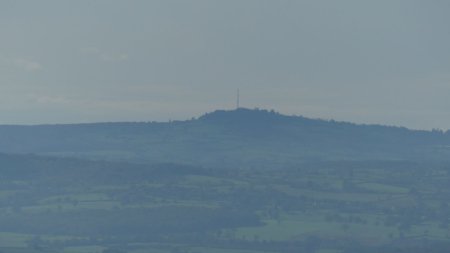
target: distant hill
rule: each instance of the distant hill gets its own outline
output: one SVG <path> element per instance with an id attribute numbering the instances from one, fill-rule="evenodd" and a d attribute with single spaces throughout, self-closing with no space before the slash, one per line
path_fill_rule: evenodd
<path id="1" fill-rule="evenodd" d="M 11 181 L 15 182 L 32 181 L 38 181 L 40 184 L 49 186 L 54 185 L 58 185 L 58 187 L 67 187 L 72 184 L 98 185 L 106 183 L 109 184 L 119 184 L 147 180 L 156 180 L 182 176 L 186 175 L 207 174 L 208 170 L 198 167 L 173 164 L 134 164 L 121 162 L 90 161 L 74 158 L 70 158 L 50 157 L 31 155 L 6 154 L 0 153 L 0 181 L 4 182 Z"/>
<path id="2" fill-rule="evenodd" d="M 28 153 L 86 158 L 102 160 L 118 160 L 149 163 L 161 163 L 168 162 L 227 167 L 231 166 L 256 167 L 285 166 L 311 160 L 388 160 L 421 159 L 446 160 L 450 157 L 446 148 L 450 143 L 450 134 L 439 131 L 410 130 L 406 128 L 375 125 L 361 125 L 349 123 L 306 118 L 299 116 L 287 116 L 272 111 L 240 109 L 230 111 L 220 110 L 203 115 L 197 119 L 170 122 L 110 123 L 22 126 L 8 125 L 0 126 L 0 153 Z"/>

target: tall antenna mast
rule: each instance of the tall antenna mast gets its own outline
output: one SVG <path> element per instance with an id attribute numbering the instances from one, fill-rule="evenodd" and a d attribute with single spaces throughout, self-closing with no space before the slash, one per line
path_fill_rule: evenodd
<path id="1" fill-rule="evenodd" d="M 239 109 L 240 105 L 240 98 L 239 89 L 237 89 L 237 96 L 236 105 L 236 109 Z"/>

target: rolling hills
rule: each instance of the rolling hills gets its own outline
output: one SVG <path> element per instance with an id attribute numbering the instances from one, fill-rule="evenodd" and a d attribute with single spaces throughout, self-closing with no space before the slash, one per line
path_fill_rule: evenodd
<path id="1" fill-rule="evenodd" d="M 307 161 L 328 160 L 392 160 L 419 159 L 448 160 L 449 151 L 445 148 L 450 144 L 450 133 L 439 131 L 410 130 L 406 128 L 376 125 L 361 125 L 330 120 L 311 119 L 299 116 L 287 116 L 272 111 L 240 108 L 232 111 L 220 110 L 208 113 L 198 118 L 184 121 L 160 122 L 136 122 L 24 126 L 4 125 L 0 127 L 0 152 L 11 153 L 32 153 L 36 154 L 86 158 L 97 160 L 115 160 L 145 163 L 162 163 L 169 162 L 210 166 L 266 167 L 281 166 Z"/>
<path id="2" fill-rule="evenodd" d="M 148 252 L 169 253 L 179 252 L 190 253 L 228 252 L 233 253 L 292 253 L 296 252 L 315 253 L 430 252 L 445 253 L 450 245 L 449 198 L 450 167 L 448 163 L 401 161 L 342 161 L 306 162 L 301 165 L 271 170 L 236 168 L 220 169 L 170 164 L 132 164 L 123 162 L 87 161 L 76 158 L 60 158 L 31 155 L 0 154 L 0 252 L 17 253 L 136 253 Z"/>
<path id="3" fill-rule="evenodd" d="M 450 132 L 426 131 L 378 125 L 364 125 L 284 115 L 271 111 L 239 108 L 231 111 L 218 110 L 187 121 L 158 122 L 20 126 L 0 126 L 0 252 L 33 253 L 45 252 L 84 253 L 138 253 L 147 252 L 170 253 L 228 252 L 233 253 L 295 253 L 447 252 L 450 242 L 449 196 L 450 164 L 447 147 L 450 142 Z"/>

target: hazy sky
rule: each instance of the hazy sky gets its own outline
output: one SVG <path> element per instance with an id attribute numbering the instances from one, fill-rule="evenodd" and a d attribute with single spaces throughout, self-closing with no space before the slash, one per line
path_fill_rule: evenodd
<path id="1" fill-rule="evenodd" d="M 22 124 L 109 121 L 146 121 L 190 118 L 215 109 L 230 109 L 234 107 L 236 89 L 241 88 L 241 106 L 274 109 L 283 113 L 347 121 L 407 126 L 413 128 L 450 128 L 450 1 L 444 0 L 327 0 L 220 0 L 141 1 L 125 0 L 120 1 L 106 0 L 38 1 L 2 0 L 0 6 L 0 123 L 18 123 Z"/>

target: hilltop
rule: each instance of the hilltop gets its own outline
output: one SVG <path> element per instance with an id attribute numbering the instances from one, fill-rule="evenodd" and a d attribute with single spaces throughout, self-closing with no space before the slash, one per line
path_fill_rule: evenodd
<path id="1" fill-rule="evenodd" d="M 312 119 L 300 116 L 286 116 L 273 111 L 240 108 L 232 111 L 220 110 L 205 114 L 199 118 L 183 121 L 161 122 L 126 122 L 58 125 L 16 126 L 0 126 L 0 152 L 9 153 L 32 153 L 36 154 L 88 158 L 98 160 L 117 160 L 150 163 L 172 162 L 190 164 L 227 167 L 232 166 L 255 167 L 296 164 L 300 162 L 315 160 L 367 160 L 446 159 L 447 151 L 443 148 L 450 144 L 450 134 L 438 131 L 411 130 L 401 127 L 374 125 L 361 125 L 331 120 Z"/>
<path id="2" fill-rule="evenodd" d="M 43 252 L 111 252 L 124 253 L 153 252 L 169 253 L 178 252 L 264 252 L 268 253 L 319 252 L 353 253 L 368 252 L 447 252 L 449 247 L 449 197 L 450 167 L 443 148 L 448 140 L 447 134 L 439 131 L 417 131 L 404 128 L 355 124 L 282 115 L 271 111 L 241 109 L 233 111 L 216 111 L 191 120 L 161 123 L 105 123 L 72 125 L 0 126 L 0 147 L 10 154 L 0 153 L 0 252 L 38 253 Z"/>

